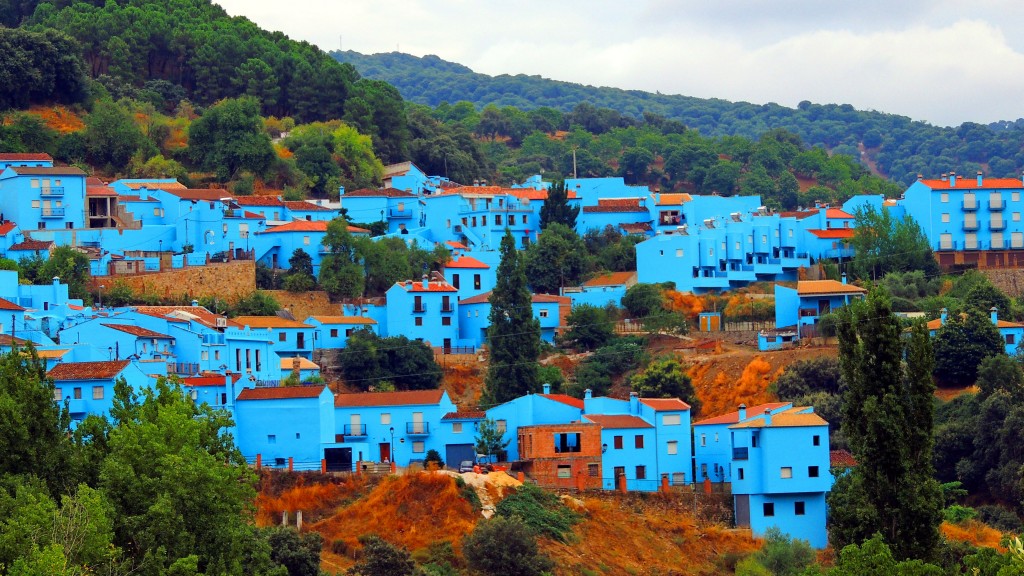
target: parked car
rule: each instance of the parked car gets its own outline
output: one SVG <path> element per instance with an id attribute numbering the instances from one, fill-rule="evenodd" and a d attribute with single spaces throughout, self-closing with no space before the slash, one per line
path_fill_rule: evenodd
<path id="1" fill-rule="evenodd" d="M 472 472 L 474 468 L 474 462 L 471 460 L 465 460 L 460 462 L 459 468 L 459 472 L 462 473 L 468 472 Z"/>

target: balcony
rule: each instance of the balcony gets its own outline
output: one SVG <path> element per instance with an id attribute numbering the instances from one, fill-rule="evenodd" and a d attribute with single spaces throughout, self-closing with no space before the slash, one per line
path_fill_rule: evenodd
<path id="1" fill-rule="evenodd" d="M 988 207 L 989 211 L 1001 211 L 1005 208 L 1005 204 L 1001 199 L 995 200 L 997 199 L 989 200 Z"/>
<path id="2" fill-rule="evenodd" d="M 60 197 L 64 196 L 64 187 L 43 187 L 41 190 L 41 197 Z"/>
<path id="3" fill-rule="evenodd" d="M 42 208 L 42 218 L 64 218 L 65 214 L 65 210 L 63 207 L 55 208 Z"/>
<path id="4" fill-rule="evenodd" d="M 965 221 L 963 224 L 963 230 L 968 231 L 975 231 L 979 229 L 978 223 L 976 221 L 972 222 Z"/>
<path id="5" fill-rule="evenodd" d="M 389 218 L 396 219 L 411 219 L 413 216 L 413 211 L 410 209 L 401 209 L 401 210 L 392 208 L 388 210 L 388 214 Z"/>
<path id="6" fill-rule="evenodd" d="M 748 460 L 748 447 L 733 447 L 733 460 Z"/>
<path id="7" fill-rule="evenodd" d="M 989 224 L 989 230 L 1003 230 L 1006 228 L 1005 221 L 1002 219 L 992 219 Z"/>
<path id="8" fill-rule="evenodd" d="M 426 309 L 425 304 L 421 303 L 419 304 L 414 304 L 413 307 L 413 313 L 425 313 Z"/>
<path id="9" fill-rule="evenodd" d="M 965 211 L 976 211 L 978 208 L 978 203 L 976 199 L 967 199 L 965 198 L 962 202 L 962 209 Z"/>
<path id="10" fill-rule="evenodd" d="M 411 436 L 426 436 L 430 434 L 429 429 L 429 422 L 408 422 L 406 425 L 406 433 Z"/>
<path id="11" fill-rule="evenodd" d="M 348 424 L 344 426 L 344 436 L 349 437 L 366 437 L 366 425 L 358 424 L 356 425 Z"/>
<path id="12" fill-rule="evenodd" d="M 441 308 L 441 312 L 446 313 L 450 313 L 454 311 L 453 305 L 450 303 L 446 304 L 442 304 Z"/>

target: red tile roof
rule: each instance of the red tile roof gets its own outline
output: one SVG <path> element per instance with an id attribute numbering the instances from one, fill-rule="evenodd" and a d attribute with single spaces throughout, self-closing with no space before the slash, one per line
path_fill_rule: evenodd
<path id="1" fill-rule="evenodd" d="M 8 334 L 0 334 L 0 345 L 5 346 L 14 346 L 12 345 L 24 346 L 30 343 L 29 341 L 21 338 L 13 337 Z M 39 351 L 40 357 L 42 357 L 42 351 Z"/>
<path id="2" fill-rule="evenodd" d="M 178 197 L 180 200 L 211 201 L 219 201 L 224 198 L 234 198 L 230 191 L 222 189 L 195 189 L 161 188 L 170 195 Z"/>
<path id="3" fill-rule="evenodd" d="M 52 162 L 53 158 L 49 155 L 45 153 L 0 153 L 0 161 L 5 161 L 9 162 L 18 161 L 48 161 Z"/>
<path id="4" fill-rule="evenodd" d="M 489 269 L 490 266 L 476 259 L 469 256 L 461 256 L 457 259 L 453 259 L 447 262 L 444 266 L 445 268 L 468 269 Z"/>
<path id="5" fill-rule="evenodd" d="M 805 219 L 819 214 L 820 210 L 818 209 L 809 209 L 811 210 L 795 211 L 784 211 L 779 213 L 780 217 L 792 217 L 799 220 Z"/>
<path id="6" fill-rule="evenodd" d="M 288 319 L 275 316 L 238 316 L 232 320 L 239 325 L 254 328 L 311 328 L 312 326 L 296 320 Z"/>
<path id="7" fill-rule="evenodd" d="M 625 272 L 614 272 L 601 275 L 583 283 L 584 286 L 614 286 L 625 285 L 632 281 L 635 283 L 637 271 L 627 271 Z"/>
<path id="8" fill-rule="evenodd" d="M 29 251 L 48 250 L 55 244 L 51 241 L 46 241 L 26 239 L 22 242 L 14 244 L 7 250 L 12 251 Z"/>
<path id="9" fill-rule="evenodd" d="M 828 208 L 826 211 L 826 218 L 845 219 L 851 219 L 855 218 L 855 216 L 841 209 L 837 208 Z"/>
<path id="10" fill-rule="evenodd" d="M 426 287 L 423 286 L 423 280 L 398 282 L 395 285 L 404 289 L 408 292 L 457 292 L 456 288 L 446 282 L 434 281 L 428 281 Z"/>
<path id="11" fill-rule="evenodd" d="M 558 402 L 580 409 L 584 409 L 584 401 L 564 394 L 540 394 L 540 396 L 550 400 Z"/>
<path id="12" fill-rule="evenodd" d="M 140 196 L 136 195 L 119 195 L 118 202 L 159 202 L 159 200 L 151 197 L 144 199 Z"/>
<path id="13" fill-rule="evenodd" d="M 830 468 L 849 468 L 857 465 L 856 459 L 849 451 L 840 449 L 841 450 L 830 450 Z"/>
<path id="14" fill-rule="evenodd" d="M 861 287 L 849 284 L 845 284 L 835 280 L 815 280 L 813 281 L 799 281 L 797 284 L 797 294 L 801 296 L 808 295 L 841 294 L 866 294 L 867 290 Z"/>
<path id="15" fill-rule="evenodd" d="M 677 411 L 688 410 L 690 409 L 690 405 L 677 398 L 661 399 L 641 398 L 640 401 L 643 404 L 648 406 L 656 411 Z"/>
<path id="16" fill-rule="evenodd" d="M 208 327 L 217 328 L 217 319 L 223 317 L 212 312 L 201 306 L 139 306 L 134 308 L 140 313 L 156 317 L 184 322 L 188 321 L 180 317 L 168 316 L 176 312 L 179 312 L 191 315 L 196 317 L 196 321 Z M 226 325 L 232 327 L 241 327 L 236 323 L 228 318 Z"/>
<path id="17" fill-rule="evenodd" d="M 467 298 L 465 298 L 459 301 L 460 306 L 463 305 L 475 304 L 488 303 L 491 292 L 490 291 Z"/>
<path id="18" fill-rule="evenodd" d="M 694 426 L 699 425 L 734 424 L 739 422 L 738 411 L 710 418 L 694 423 Z M 766 403 L 748 408 L 746 413 L 748 418 L 759 415 L 763 415 L 765 410 L 775 410 L 789 405 L 792 403 L 784 402 L 778 402 L 774 403 Z"/>
<path id="19" fill-rule="evenodd" d="M 139 326 L 118 324 L 103 323 L 102 326 L 130 334 L 138 337 L 149 338 L 170 339 L 171 337 L 165 334 L 159 333 Z"/>
<path id="20" fill-rule="evenodd" d="M 75 167 L 17 167 L 13 166 L 9 167 L 18 174 L 27 175 L 51 175 L 74 176 L 86 176 L 86 173 L 80 169 Z"/>
<path id="21" fill-rule="evenodd" d="M 11 221 L 7 221 L 0 225 L 0 236 L 6 236 L 10 232 L 18 226 L 13 222 Z"/>
<path id="22" fill-rule="evenodd" d="M 647 209 L 640 204 L 641 200 L 633 198 L 625 198 L 621 199 L 599 199 L 597 206 L 586 206 L 581 209 L 584 213 L 604 212 L 647 212 Z"/>
<path id="23" fill-rule="evenodd" d="M 360 316 L 331 316 L 318 315 L 309 317 L 325 325 L 370 325 L 377 324 L 377 321 L 371 318 Z"/>
<path id="24" fill-rule="evenodd" d="M 84 380 L 102 380 L 111 379 L 118 375 L 131 363 L 127 360 L 118 360 L 116 361 L 82 362 L 71 362 L 58 364 L 47 373 L 48 377 L 55 381 Z"/>
<path id="25" fill-rule="evenodd" d="M 314 211 L 329 212 L 333 209 L 304 201 L 283 201 L 284 206 L 290 210 L 297 211 Z"/>
<path id="26" fill-rule="evenodd" d="M 193 387 L 213 387 L 225 385 L 226 381 L 224 376 L 220 375 L 215 375 L 211 376 L 203 376 L 187 377 L 182 379 L 182 383 L 186 386 Z M 241 374 L 232 374 L 231 377 L 233 382 L 237 382 L 240 378 Z"/>
<path id="27" fill-rule="evenodd" d="M 476 419 L 483 419 L 487 417 L 486 412 L 482 411 L 459 411 L 455 412 L 450 412 L 443 416 L 441 420 L 453 420 Z"/>
<path id="28" fill-rule="evenodd" d="M 322 232 L 326 233 L 329 222 L 325 221 L 318 221 L 297 220 L 284 224 L 278 225 L 261 232 L 261 234 L 292 232 Z M 352 226 L 348 226 L 349 233 L 369 233 L 369 230 Z"/>
<path id="29" fill-rule="evenodd" d="M 86 192 L 86 196 L 91 197 L 114 197 L 118 196 L 117 192 L 111 187 L 102 185 L 95 185 L 91 186 L 87 186 Z"/>
<path id="30" fill-rule="evenodd" d="M 347 191 L 341 197 L 382 197 L 397 198 L 416 197 L 411 192 L 400 190 L 393 188 L 384 188 L 382 189 L 362 189 L 351 191 Z"/>
<path id="31" fill-rule="evenodd" d="M 855 229 L 812 229 L 807 231 L 819 238 L 826 239 L 849 239 L 854 237 L 855 233 Z"/>
<path id="32" fill-rule="evenodd" d="M 127 182 L 122 185 L 131 190 L 139 190 L 144 188 L 150 190 L 179 190 L 186 189 L 185 185 L 176 181 L 165 182 L 149 181 L 145 181 L 141 182 Z"/>
<path id="33" fill-rule="evenodd" d="M 325 386 L 280 386 L 276 387 L 246 388 L 239 393 L 237 401 L 248 400 L 298 399 L 318 398 L 326 388 Z"/>
<path id="34" fill-rule="evenodd" d="M 469 250 L 469 248 L 465 245 L 461 243 L 452 241 L 447 241 L 444 243 L 450 247 L 463 250 Z"/>
<path id="35" fill-rule="evenodd" d="M 440 390 L 419 390 L 415 391 L 375 392 L 344 394 L 335 395 L 335 407 L 393 406 L 406 405 L 427 405 L 440 403 L 444 392 Z"/>
<path id="36" fill-rule="evenodd" d="M 571 298 L 567 296 L 561 296 L 545 294 L 533 294 L 531 297 L 531 303 L 555 303 L 563 305 L 571 305 Z"/>
<path id="37" fill-rule="evenodd" d="M 933 190 L 964 189 L 1020 189 L 1024 188 L 1024 183 L 1021 179 L 1013 178 L 984 178 L 981 186 L 977 186 L 977 180 L 976 176 L 968 177 L 957 175 L 955 185 L 951 187 L 949 179 L 929 179 L 919 181 Z"/>
<path id="38" fill-rule="evenodd" d="M 641 234 L 652 231 L 653 229 L 650 223 L 643 222 L 641 223 L 625 223 L 619 224 L 619 228 L 628 234 Z"/>
<path id="39" fill-rule="evenodd" d="M 630 415 L 611 415 L 585 414 L 583 417 L 592 422 L 600 425 L 604 428 L 615 429 L 652 428 L 653 426 L 646 421 L 636 416 Z"/>
<path id="40" fill-rule="evenodd" d="M 265 196 L 254 195 L 252 196 L 239 196 L 234 199 L 236 204 L 240 206 L 272 206 L 283 207 L 284 203 L 278 196 Z"/>

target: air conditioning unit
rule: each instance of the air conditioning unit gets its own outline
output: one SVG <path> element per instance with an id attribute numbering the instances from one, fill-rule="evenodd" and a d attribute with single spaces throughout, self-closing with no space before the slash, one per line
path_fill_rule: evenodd
<path id="1" fill-rule="evenodd" d="M 226 328 L 227 326 L 227 319 L 224 317 L 218 317 L 216 320 L 216 326 L 219 328 Z"/>

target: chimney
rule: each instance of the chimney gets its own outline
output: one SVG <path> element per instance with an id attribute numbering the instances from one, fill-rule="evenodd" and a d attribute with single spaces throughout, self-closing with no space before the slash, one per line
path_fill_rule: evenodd
<path id="1" fill-rule="evenodd" d="M 549 383 L 545 383 L 542 385 L 543 393 L 543 394 L 547 395 L 551 393 L 551 386 Z"/>
<path id="2" fill-rule="evenodd" d="M 998 326 L 998 308 L 994 305 L 990 310 L 990 315 L 991 321 L 994 325 Z"/>
<path id="3" fill-rule="evenodd" d="M 639 398 L 637 392 L 630 392 L 629 402 L 630 406 L 630 414 L 639 414 Z"/>
<path id="4" fill-rule="evenodd" d="M 59 276 L 55 276 L 52 278 L 52 282 L 54 286 L 59 285 L 60 281 L 60 277 Z"/>
<path id="5" fill-rule="evenodd" d="M 947 175 L 946 173 L 942 173 L 941 176 L 941 180 L 943 181 L 947 181 Z"/>
<path id="6" fill-rule="evenodd" d="M 423 275 L 422 278 L 422 286 L 425 290 L 429 289 L 429 280 L 427 275 Z"/>
<path id="7" fill-rule="evenodd" d="M 843 285 L 846 285 L 847 283 L 847 274 L 844 272 L 841 277 L 841 281 Z"/>
<path id="8" fill-rule="evenodd" d="M 983 174 L 981 170 L 977 171 L 977 185 L 980 189 L 983 185 Z"/>
<path id="9" fill-rule="evenodd" d="M 922 181 L 923 179 L 923 174 L 918 173 L 920 174 L 917 175 L 917 181 Z"/>
<path id="10" fill-rule="evenodd" d="M 949 187 L 951 188 L 955 188 L 956 184 L 956 175 L 955 171 L 951 171 L 949 174 Z"/>
<path id="11" fill-rule="evenodd" d="M 588 389 L 585 390 L 584 395 L 585 393 L 584 399 L 591 399 L 592 397 L 592 390 L 588 388 Z"/>
<path id="12" fill-rule="evenodd" d="M 741 404 L 739 405 L 738 414 L 738 422 L 741 422 L 746 419 L 746 406 L 745 404 Z"/>
<path id="13" fill-rule="evenodd" d="M 768 408 L 764 412 L 764 418 L 765 426 L 771 426 L 771 421 L 772 417 L 771 412 Z"/>
<path id="14" fill-rule="evenodd" d="M 191 306 L 194 307 L 198 307 L 199 303 L 198 300 L 194 299 L 191 302 Z"/>
<path id="15" fill-rule="evenodd" d="M 297 381 L 301 379 L 301 361 L 299 356 L 295 356 L 292 360 L 292 373 Z"/>
<path id="16" fill-rule="evenodd" d="M 948 312 L 947 308 L 943 307 L 940 311 L 940 325 L 945 325 L 945 324 L 947 320 Z"/>

